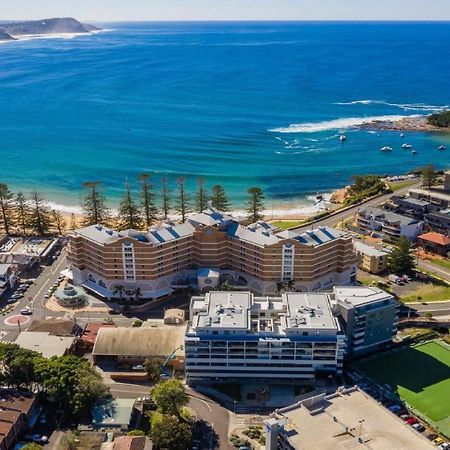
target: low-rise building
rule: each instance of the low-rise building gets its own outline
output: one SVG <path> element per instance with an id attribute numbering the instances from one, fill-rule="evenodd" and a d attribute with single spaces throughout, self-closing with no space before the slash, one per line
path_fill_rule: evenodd
<path id="1" fill-rule="evenodd" d="M 448 211 L 443 211 L 430 213 L 425 215 L 424 220 L 426 230 L 436 232 L 447 235 L 450 234 L 450 211 L 446 210 Z"/>
<path id="2" fill-rule="evenodd" d="M 93 357 L 96 362 L 103 360 L 110 360 L 119 364 L 142 364 L 147 358 L 160 358 L 164 360 L 168 359 L 167 366 L 176 370 L 182 370 L 184 366 L 184 343 L 185 325 L 173 326 L 152 322 L 145 324 L 139 328 L 121 327 L 115 328 L 107 327 L 99 328 L 93 349 Z"/>
<path id="3" fill-rule="evenodd" d="M 381 250 L 363 243 L 355 240 L 354 244 L 355 250 L 359 258 L 358 260 L 359 268 L 367 272 L 374 274 L 378 274 L 386 271 L 388 263 L 388 257 L 389 253 L 385 250 Z"/>
<path id="4" fill-rule="evenodd" d="M 18 345 L 23 348 L 41 353 L 43 357 L 50 358 L 53 356 L 63 356 L 71 353 L 75 349 L 76 341 L 76 337 L 72 335 L 66 336 L 59 336 L 53 335 L 48 332 L 21 331 L 15 342 Z"/>
<path id="5" fill-rule="evenodd" d="M 14 447 L 14 445 L 26 431 L 33 427 L 39 415 L 39 409 L 34 395 L 29 393 L 4 389 L 0 390 L 0 450 L 8 450 Z"/>
<path id="6" fill-rule="evenodd" d="M 448 236 L 435 232 L 430 232 L 423 234 L 418 237 L 419 244 L 424 250 L 426 252 L 437 254 L 446 257 L 450 249 L 450 239 Z"/>
<path id="7" fill-rule="evenodd" d="M 390 200 L 385 206 L 385 208 L 396 213 L 422 220 L 424 217 L 424 215 L 431 211 L 433 208 L 430 202 L 411 197 L 395 195 L 390 198 Z"/>
<path id="8" fill-rule="evenodd" d="M 346 357 L 352 357 L 362 355 L 382 348 L 392 341 L 397 332 L 400 305 L 391 295 L 375 287 L 337 287 L 334 289 L 333 302 L 337 307 L 342 320 L 343 328 L 347 338 Z"/>
<path id="9" fill-rule="evenodd" d="M 450 192 L 438 188 L 428 189 L 418 189 L 410 189 L 409 193 L 410 197 L 429 202 L 432 209 L 436 210 L 449 209 L 450 207 Z"/>
<path id="10" fill-rule="evenodd" d="M 375 232 L 382 236 L 383 240 L 390 242 L 396 242 L 400 236 L 404 236 L 411 240 L 415 240 L 419 234 L 421 234 L 423 227 L 423 221 L 374 207 L 366 207 L 359 210 L 356 214 L 356 219 L 357 227 L 370 233 Z"/>
<path id="11" fill-rule="evenodd" d="M 213 380 L 223 381 L 253 379 L 280 380 L 312 384 L 318 374 L 341 374 L 344 354 L 345 338 L 338 321 L 332 314 L 329 293 L 287 293 L 280 297 L 255 297 L 251 292 L 224 292 L 212 291 L 203 296 L 191 298 L 190 313 L 191 323 L 187 330 L 185 340 L 186 362 L 186 376 L 189 383 L 207 382 Z"/>
<path id="12" fill-rule="evenodd" d="M 131 398 L 119 398 L 115 399 L 111 398 L 103 398 L 98 400 L 91 409 L 92 421 L 92 429 L 97 430 L 118 431 L 125 432 L 129 430 L 137 421 L 139 417 L 139 412 L 135 407 L 135 399 Z"/>
<path id="13" fill-rule="evenodd" d="M 347 389 L 341 388 L 335 393 L 327 395 L 323 394 L 309 398 L 290 406 L 277 410 L 270 419 L 265 421 L 266 439 L 266 450 L 312 450 L 323 449 L 346 450 L 353 448 L 369 448 L 375 450 L 402 449 L 415 450 L 422 450 L 435 448 L 431 441 L 427 439 L 378 402 L 354 386 Z"/>

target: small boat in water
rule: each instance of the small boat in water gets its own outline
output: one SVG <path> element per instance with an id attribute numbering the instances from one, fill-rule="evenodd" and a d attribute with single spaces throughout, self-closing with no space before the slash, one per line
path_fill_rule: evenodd
<path id="1" fill-rule="evenodd" d="M 402 139 L 404 137 L 404 133 L 401 133 L 400 136 Z"/>
<path id="2" fill-rule="evenodd" d="M 345 135 L 341 135 L 339 138 L 341 142 L 347 141 L 345 140 L 347 139 Z"/>
<path id="3" fill-rule="evenodd" d="M 446 146 L 444 145 L 440 145 L 438 148 L 438 150 L 445 150 L 446 148 Z"/>
<path id="4" fill-rule="evenodd" d="M 412 145 L 410 144 L 404 143 L 402 146 L 402 148 L 407 149 L 412 148 Z"/>
<path id="5" fill-rule="evenodd" d="M 380 149 L 383 152 L 391 152 L 393 149 L 391 147 L 385 146 Z"/>
<path id="6" fill-rule="evenodd" d="M 412 150 L 411 152 L 413 155 L 417 154 L 417 151 L 416 150 Z"/>

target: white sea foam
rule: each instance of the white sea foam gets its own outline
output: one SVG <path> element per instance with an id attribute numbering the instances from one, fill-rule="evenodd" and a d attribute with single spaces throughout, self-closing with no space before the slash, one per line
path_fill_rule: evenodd
<path id="1" fill-rule="evenodd" d="M 344 102 L 338 102 L 334 104 L 339 105 L 356 105 L 360 104 L 365 105 L 382 105 L 396 107 L 404 110 L 413 111 L 430 111 L 428 112 L 439 111 L 450 107 L 447 105 L 430 105 L 422 103 L 404 103 L 406 104 L 388 102 L 381 100 L 354 100 L 356 101 Z"/>
<path id="2" fill-rule="evenodd" d="M 53 39 L 59 39 L 68 40 L 73 39 L 77 37 L 87 36 L 95 34 L 114 31 L 113 29 L 104 29 L 100 30 L 95 30 L 91 32 L 87 33 L 55 33 L 41 34 L 23 35 L 13 36 L 15 40 L 10 40 L 0 41 L 0 43 L 11 43 L 16 42 L 36 40 Z"/>
<path id="3" fill-rule="evenodd" d="M 419 117 L 416 115 L 386 115 L 380 116 L 343 118 L 320 122 L 308 122 L 297 124 L 292 124 L 287 127 L 283 127 L 271 129 L 268 131 L 280 133 L 311 133 L 339 129 L 345 129 L 361 125 L 375 121 L 395 121 L 407 117 Z"/>

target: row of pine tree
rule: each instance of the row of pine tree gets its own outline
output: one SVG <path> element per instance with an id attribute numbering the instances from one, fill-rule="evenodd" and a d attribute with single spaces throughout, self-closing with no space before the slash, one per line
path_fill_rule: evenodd
<path id="1" fill-rule="evenodd" d="M 145 230 L 160 220 L 167 220 L 172 211 L 181 217 L 181 222 L 185 221 L 188 213 L 195 211 L 201 212 L 207 209 L 209 203 L 217 210 L 226 212 L 231 210 L 231 204 L 222 185 L 213 185 L 209 191 L 204 179 L 198 178 L 196 193 L 191 193 L 187 190 L 185 178 L 181 177 L 176 180 L 176 188 L 173 192 L 167 178 L 162 178 L 160 187 L 157 191 L 152 184 L 151 175 L 144 173 L 137 176 L 138 190 L 134 190 L 128 180 L 116 214 L 108 207 L 101 182 L 95 181 L 84 182 L 81 202 L 83 217 L 79 223 L 73 213 L 69 225 L 60 211 L 49 208 L 46 199 L 39 193 L 34 191 L 27 197 L 21 192 L 14 194 L 5 183 L 0 183 L 0 230 L 7 234 L 31 234 L 44 235 L 54 231 L 62 235 L 68 229 L 72 230 L 80 226 L 87 226 L 95 224 L 103 224 L 120 230 L 131 229 Z M 252 223 L 262 219 L 264 193 L 259 187 L 251 187 L 247 192 L 246 212 L 248 221 Z"/>

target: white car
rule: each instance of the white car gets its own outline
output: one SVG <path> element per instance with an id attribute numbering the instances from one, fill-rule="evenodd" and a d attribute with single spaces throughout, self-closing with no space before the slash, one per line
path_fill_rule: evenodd
<path id="1" fill-rule="evenodd" d="M 444 442 L 444 443 L 438 446 L 437 449 L 440 450 L 446 450 L 450 449 L 450 443 L 446 442 Z"/>
<path id="2" fill-rule="evenodd" d="M 25 309 L 21 309 L 20 313 L 23 315 L 31 315 L 33 314 L 31 309 L 29 308 L 23 308 Z"/>

